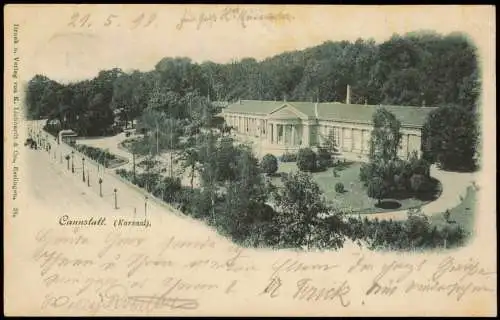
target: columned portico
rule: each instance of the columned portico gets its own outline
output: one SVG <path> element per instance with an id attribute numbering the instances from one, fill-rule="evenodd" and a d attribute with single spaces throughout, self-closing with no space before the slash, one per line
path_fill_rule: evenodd
<path id="1" fill-rule="evenodd" d="M 300 139 L 299 134 L 302 130 L 299 129 L 300 124 L 292 123 L 287 123 L 283 121 L 278 122 L 270 122 L 267 136 L 267 141 L 272 144 L 277 145 L 294 147 L 292 146 L 299 146 L 299 142 L 303 139 Z"/>

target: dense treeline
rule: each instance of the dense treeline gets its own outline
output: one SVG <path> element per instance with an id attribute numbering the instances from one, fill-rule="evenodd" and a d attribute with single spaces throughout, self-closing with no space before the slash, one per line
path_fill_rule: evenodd
<path id="1" fill-rule="evenodd" d="M 188 58 L 164 58 L 150 71 L 125 73 L 118 69 L 102 71 L 95 79 L 64 85 L 37 74 L 29 83 L 27 93 L 28 118 L 35 118 L 48 116 L 65 115 L 69 122 L 78 117 L 78 129 L 92 131 L 97 127 L 96 120 L 101 125 L 110 125 L 114 109 L 125 120 L 130 120 L 141 114 L 142 110 L 149 107 L 167 111 L 177 118 L 190 117 L 189 106 L 193 99 L 200 96 L 220 101 L 231 101 L 240 99 L 282 99 L 306 101 L 314 100 L 327 101 L 345 101 L 347 83 L 352 87 L 352 103 L 440 106 L 446 104 L 474 107 L 479 88 L 476 49 L 464 35 L 454 33 L 444 36 L 426 31 L 401 36 L 397 35 L 379 45 L 372 40 L 327 42 L 321 45 L 303 50 L 283 53 L 259 62 L 251 57 L 225 64 L 217 64 L 212 62 L 194 63 Z"/>

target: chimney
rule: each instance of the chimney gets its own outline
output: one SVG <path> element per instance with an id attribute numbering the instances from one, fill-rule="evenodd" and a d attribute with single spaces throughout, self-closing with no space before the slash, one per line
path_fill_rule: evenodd
<path id="1" fill-rule="evenodd" d="M 347 89 L 346 100 L 346 104 L 350 104 L 350 93 L 351 95 L 350 90 L 350 85 L 347 85 Z"/>

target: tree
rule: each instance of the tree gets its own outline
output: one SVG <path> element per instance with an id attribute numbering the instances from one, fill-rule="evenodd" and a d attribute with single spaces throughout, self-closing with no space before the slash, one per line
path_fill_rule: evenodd
<path id="1" fill-rule="evenodd" d="M 368 196 L 370 197 L 378 200 L 378 205 L 380 205 L 383 198 L 386 197 L 389 191 L 387 185 L 383 179 L 379 177 L 375 177 L 368 181 L 367 192 Z"/>
<path id="2" fill-rule="evenodd" d="M 278 169 L 278 164 L 277 159 L 274 155 L 270 154 L 267 154 L 263 157 L 261 166 L 263 171 L 268 175 L 272 175 L 276 173 Z"/>
<path id="3" fill-rule="evenodd" d="M 60 89 L 61 85 L 45 76 L 41 75 L 35 75 L 28 83 L 25 89 L 26 93 L 26 115 L 28 119 L 40 119 L 41 116 L 47 116 L 52 113 L 57 105 L 57 91 Z"/>
<path id="4" fill-rule="evenodd" d="M 424 241 L 426 236 L 429 232 L 430 224 L 428 217 L 422 213 L 420 209 L 409 209 L 408 212 L 408 218 L 404 223 L 404 227 L 405 233 L 410 242 L 410 246 L 412 247 L 418 246 Z"/>
<path id="5" fill-rule="evenodd" d="M 144 156 L 148 154 L 149 154 L 149 150 L 147 146 L 148 145 L 143 142 L 143 138 L 139 140 L 132 140 L 128 149 L 132 154 L 133 160 L 132 162 L 133 180 L 132 180 L 135 184 L 136 178 L 136 160 L 137 156 Z"/>
<path id="6" fill-rule="evenodd" d="M 465 170 L 470 171 L 476 169 L 477 164 L 475 160 L 475 156 L 479 135 L 476 112 L 462 107 L 452 106 L 445 106 L 436 110 L 429 115 L 423 129 L 422 135 L 424 150 L 423 156 L 430 162 L 437 163 L 444 169 L 449 170 Z"/>
<path id="7" fill-rule="evenodd" d="M 142 73 L 136 70 L 132 71 L 134 72 L 128 74 L 126 73 L 120 74 L 113 83 L 113 95 L 111 103 L 112 110 L 118 110 L 118 114 L 121 120 L 125 122 L 125 126 L 127 127 L 129 123 L 139 116 L 143 110 L 147 105 L 147 101 L 149 96 L 147 88 L 148 86 L 148 81 L 145 77 L 146 73 Z"/>
<path id="8" fill-rule="evenodd" d="M 191 136 L 192 137 L 188 137 L 187 143 L 181 148 L 180 157 L 181 162 L 183 170 L 190 169 L 190 184 L 192 190 L 194 187 L 194 179 L 197 168 L 200 162 L 200 158 L 199 149 L 196 143 L 195 137 Z"/>
<path id="9" fill-rule="evenodd" d="M 327 133 L 329 134 L 324 138 L 323 147 L 330 155 L 330 156 L 337 152 L 338 152 L 338 150 L 336 142 L 336 138 L 333 130 L 331 130 Z"/>
<path id="10" fill-rule="evenodd" d="M 283 188 L 278 189 L 274 194 L 274 199 L 277 210 L 276 222 L 281 230 L 281 244 L 285 246 L 301 247 L 306 246 L 309 248 L 313 246 L 314 233 L 321 224 L 318 215 L 322 213 L 328 213 L 329 210 L 322 196 L 322 192 L 319 187 L 307 173 L 297 172 L 282 176 Z"/>
<path id="11" fill-rule="evenodd" d="M 258 161 L 253 155 L 250 150 L 243 148 L 237 150 L 234 179 L 226 181 L 226 193 L 223 205 L 223 209 L 218 211 L 216 218 L 219 224 L 235 239 L 240 241 L 248 238 L 252 232 L 258 232 L 253 225 L 256 221 L 261 220 L 263 217 L 259 211 L 263 209 L 267 194 L 265 185 L 260 174 L 260 169 L 258 165 Z"/>
<path id="12" fill-rule="evenodd" d="M 312 149 L 308 148 L 303 148 L 299 150 L 297 158 L 297 165 L 299 169 L 299 170 L 304 171 L 313 172 L 316 168 L 316 155 L 314 151 Z"/>
<path id="13" fill-rule="evenodd" d="M 388 161 L 397 159 L 398 155 L 397 154 L 401 140 L 401 135 L 400 130 L 401 124 L 392 113 L 383 108 L 378 108 L 373 115 L 373 129 L 371 134 L 370 147 L 370 160 L 375 161 L 382 159 Z"/>

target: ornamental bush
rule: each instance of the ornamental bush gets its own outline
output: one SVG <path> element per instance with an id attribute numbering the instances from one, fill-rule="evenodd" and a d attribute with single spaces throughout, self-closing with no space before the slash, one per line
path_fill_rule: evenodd
<path id="1" fill-rule="evenodd" d="M 410 181 L 411 187 L 413 192 L 418 194 L 419 193 L 426 191 L 428 187 L 428 178 L 425 176 L 421 174 L 415 174 L 411 177 Z"/>
<path id="2" fill-rule="evenodd" d="M 263 158 L 261 163 L 261 167 L 264 173 L 268 175 L 272 175 L 276 173 L 278 169 L 278 164 L 277 159 L 274 155 L 270 154 L 266 154 Z"/>
<path id="3" fill-rule="evenodd" d="M 321 160 L 324 166 L 327 167 L 331 167 L 334 165 L 334 161 L 333 160 L 332 155 L 329 151 L 324 148 L 319 148 L 317 154 L 317 158 L 319 161 Z"/>
<path id="4" fill-rule="evenodd" d="M 316 155 L 315 153 L 312 149 L 308 148 L 304 148 L 299 150 L 299 152 L 297 156 L 297 165 L 300 171 L 304 171 L 311 172 L 315 171 L 316 167 Z"/>
<path id="5" fill-rule="evenodd" d="M 331 166 L 331 159 L 326 159 L 322 158 L 324 159 L 318 159 L 316 165 L 315 171 L 323 171 L 327 169 L 327 168 Z"/>
<path id="6" fill-rule="evenodd" d="M 335 191 L 338 193 L 343 193 L 345 189 L 344 186 L 344 184 L 340 182 L 339 182 L 335 184 Z"/>

